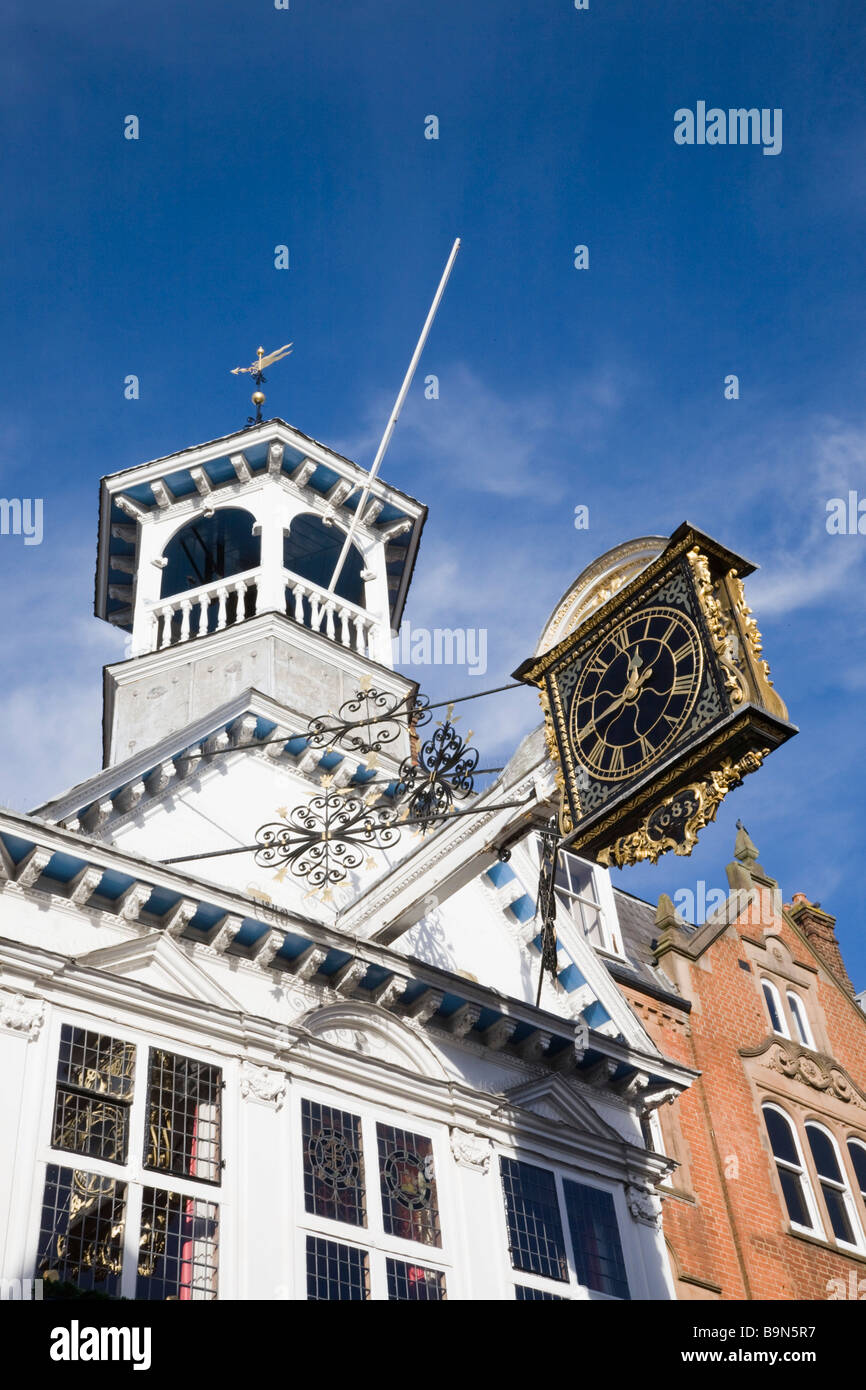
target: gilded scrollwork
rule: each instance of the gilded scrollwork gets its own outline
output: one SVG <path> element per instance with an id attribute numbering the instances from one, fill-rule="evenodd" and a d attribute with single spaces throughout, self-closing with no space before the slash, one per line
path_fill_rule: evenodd
<path id="1" fill-rule="evenodd" d="M 714 819 L 719 805 L 730 790 L 741 783 L 744 776 L 760 767 L 769 749 L 748 752 L 736 762 L 730 757 L 725 758 L 718 769 L 710 772 L 707 776 L 679 790 L 651 809 L 639 828 L 630 834 L 620 837 L 597 854 L 598 862 L 607 867 L 614 865 L 619 868 L 646 860 L 656 863 L 661 855 L 671 849 L 679 856 L 688 856 L 697 842 L 699 831 Z"/>
<path id="2" fill-rule="evenodd" d="M 746 680 L 735 660 L 739 639 L 735 624 L 725 612 L 717 596 L 708 560 L 697 546 L 686 552 L 692 571 L 699 600 L 706 620 L 713 646 L 724 675 L 724 680 L 732 705 L 739 705 L 747 698 L 748 692 Z"/>

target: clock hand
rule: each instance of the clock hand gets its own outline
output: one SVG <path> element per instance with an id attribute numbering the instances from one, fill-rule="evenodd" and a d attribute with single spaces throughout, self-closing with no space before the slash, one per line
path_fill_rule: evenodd
<path id="1" fill-rule="evenodd" d="M 600 721 L 605 719 L 628 701 L 634 698 L 642 686 L 653 674 L 653 667 L 648 667 L 640 677 L 635 676 L 630 679 L 625 691 L 611 702 L 602 713 L 594 718 L 590 723 L 577 732 L 577 739 L 580 743 L 593 728 L 597 728 Z"/>

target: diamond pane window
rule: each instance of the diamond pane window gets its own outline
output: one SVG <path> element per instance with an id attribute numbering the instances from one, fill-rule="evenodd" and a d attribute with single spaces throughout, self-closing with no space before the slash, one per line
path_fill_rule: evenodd
<path id="1" fill-rule="evenodd" d="M 384 1230 L 388 1234 L 434 1246 L 441 1246 L 441 1238 L 432 1143 L 430 1139 L 385 1124 L 377 1124 L 377 1131 Z"/>
<path id="2" fill-rule="evenodd" d="M 151 1049 L 148 1100 L 148 1131 L 145 1143 L 144 1164 L 146 1168 L 214 1183 L 220 1181 L 220 1117 L 222 1074 L 218 1067 L 157 1049 Z"/>
<path id="3" fill-rule="evenodd" d="M 406 1263 L 389 1257 L 386 1262 L 388 1288 L 388 1297 L 390 1301 L 446 1301 L 445 1276 L 443 1272 Z"/>
<path id="4" fill-rule="evenodd" d="M 501 1170 L 512 1264 L 514 1268 L 565 1282 L 568 1276 L 564 1237 L 553 1172 L 524 1162 L 502 1157 Z"/>
<path id="5" fill-rule="evenodd" d="M 126 1162 L 128 1135 L 128 1114 L 133 1092 L 134 1045 L 78 1027 L 62 1025 L 51 1142 L 53 1147 L 118 1163 Z"/>
<path id="6" fill-rule="evenodd" d="M 368 1300 L 370 1295 L 369 1259 L 366 1251 L 317 1237 L 307 1236 L 307 1279 L 308 1301 L 353 1300 Z"/>
<path id="7" fill-rule="evenodd" d="M 142 1301 L 167 1300 L 191 1301 L 213 1300 L 217 1298 L 218 1206 L 205 1201 L 151 1188 L 144 1188 L 135 1298 Z"/>
<path id="8" fill-rule="evenodd" d="M 516 1301 L 570 1301 L 566 1296 L 557 1294 L 531 1286 L 527 1286 L 515 1285 L 515 1295 Z"/>
<path id="9" fill-rule="evenodd" d="M 630 1296 L 614 1202 L 611 1193 L 566 1179 L 563 1184 L 566 1212 L 574 1252 L 575 1266 L 579 1282 L 588 1288 L 626 1301 Z"/>
<path id="10" fill-rule="evenodd" d="M 302 1100 L 305 1208 L 308 1212 L 357 1226 L 366 1226 L 364 1174 L 360 1119 L 352 1114 L 315 1102 Z"/>
<path id="11" fill-rule="evenodd" d="M 47 1170 L 37 1258 L 37 1273 L 40 1278 L 50 1274 L 62 1282 L 68 1281 L 85 1290 L 95 1289 L 110 1295 L 119 1295 L 122 1267 L 126 1185 L 115 1179 L 57 1165 L 48 1165 Z"/>

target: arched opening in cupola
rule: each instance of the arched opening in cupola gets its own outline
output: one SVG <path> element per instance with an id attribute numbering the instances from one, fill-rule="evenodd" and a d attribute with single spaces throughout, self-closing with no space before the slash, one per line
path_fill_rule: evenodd
<path id="1" fill-rule="evenodd" d="M 254 533 L 255 518 L 242 508 L 222 508 L 207 516 L 199 515 L 180 528 L 165 546 L 160 599 L 178 598 L 171 619 L 171 643 L 229 626 L 256 613 L 257 589 L 254 572 L 261 566 L 261 538 Z M 159 646 L 166 645 L 161 630 L 158 635 Z"/>
<path id="2" fill-rule="evenodd" d="M 326 526 L 318 516 L 310 513 L 303 513 L 294 518 L 284 538 L 284 567 L 292 574 L 309 581 L 322 590 L 327 590 L 345 540 L 345 532 L 335 525 Z M 361 554 L 353 544 L 348 553 L 335 588 L 336 596 L 363 608 L 365 604 L 365 584 L 362 575 L 365 565 Z"/>

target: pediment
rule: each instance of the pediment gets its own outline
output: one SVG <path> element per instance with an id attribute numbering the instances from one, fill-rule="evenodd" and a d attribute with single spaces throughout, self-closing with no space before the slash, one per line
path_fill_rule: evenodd
<path id="1" fill-rule="evenodd" d="M 589 1101 L 582 1093 L 558 1076 L 536 1078 L 505 1091 L 508 1103 L 530 1111 L 541 1117 L 605 1140 L 621 1143 L 621 1137 L 616 1130 L 599 1116 Z"/>
<path id="2" fill-rule="evenodd" d="M 433 1049 L 418 1033 L 384 1010 L 365 1003 L 346 1001 L 315 1009 L 302 1020 L 303 1026 L 314 1036 L 342 1049 L 368 1059 L 381 1061 L 440 1080 L 446 1077 L 445 1069 Z"/>
<path id="3" fill-rule="evenodd" d="M 208 974 L 171 939 L 161 932 L 154 932 L 90 952 L 77 958 L 76 964 L 132 979 L 138 983 L 167 994 L 235 1010 L 239 1007 L 238 1001 L 213 981 Z"/>

